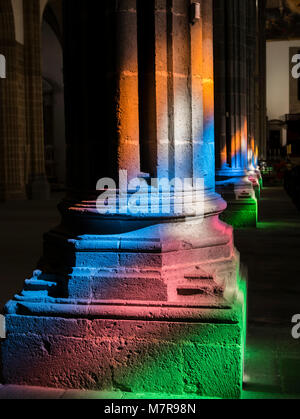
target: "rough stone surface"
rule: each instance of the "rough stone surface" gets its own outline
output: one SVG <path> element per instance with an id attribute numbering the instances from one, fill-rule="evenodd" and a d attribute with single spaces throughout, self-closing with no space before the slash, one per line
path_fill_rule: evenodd
<path id="1" fill-rule="evenodd" d="M 248 399 L 300 399 L 299 341 L 291 338 L 291 316 L 299 311 L 299 282 L 297 278 L 299 243 L 300 215 L 290 200 L 281 188 L 263 188 L 260 206 L 258 228 L 243 229 L 235 231 L 235 240 L 243 262 L 249 267 L 249 322 L 245 362 L 244 389 L 241 398 Z M 30 270 L 39 253 L 41 233 L 54 223 L 57 216 L 55 203 L 48 203 L 46 207 L 38 202 L 0 204 L 1 222 L 1 233 L 5 243 L 2 247 L 3 260 L 7 262 L 1 268 L 1 302 L 6 302 L 13 290 L 22 287 L 23 273 Z M 157 332 L 163 341 L 179 342 L 183 335 L 188 335 L 191 343 L 205 342 L 209 340 L 214 344 L 217 340 L 223 347 L 226 338 L 229 345 L 233 346 L 237 342 L 239 334 L 238 329 L 233 330 L 230 325 L 223 325 L 222 329 L 227 328 L 228 332 L 222 334 L 217 324 L 205 325 L 185 324 L 183 334 L 180 330 L 183 325 L 172 323 L 157 322 L 154 330 L 148 322 L 137 323 L 96 320 L 92 324 L 87 320 L 68 319 L 61 324 L 60 319 L 48 319 L 40 317 L 29 317 L 15 316 L 12 321 L 21 334 L 25 334 L 29 330 L 35 330 L 36 335 L 41 335 L 48 325 L 49 334 L 83 339 L 87 334 L 93 339 L 101 333 L 104 339 L 111 338 L 115 333 L 122 337 L 122 330 L 129 336 L 134 336 L 137 327 L 142 328 L 144 339 L 154 339 Z M 171 399 L 199 398 L 202 396 L 184 395 L 154 394 L 117 392 L 62 390 L 21 386 L 3 385 L 0 389 L 0 399 L 46 398 L 87 399 L 122 399 L 126 398 Z M 10 263 L 21 233 L 30 245 L 18 252 L 20 256 L 18 265 Z M 32 213 L 36 221 L 33 228 L 29 228 L 31 221 Z M 13 230 L 16 223 L 15 218 L 18 218 L 18 229 Z M 9 276 L 10 280 L 9 285 L 4 279 Z M 10 329 L 10 318 L 7 325 Z M 11 289 L 5 289 L 8 284 Z"/>
<path id="2" fill-rule="evenodd" d="M 230 398 L 240 396 L 242 377 L 243 351 L 243 324 L 176 323 L 170 322 L 91 320 L 60 319 L 19 316 L 7 316 L 8 334 L 2 347 L 3 357 L 3 374 L 5 382 L 24 385 L 96 390 L 154 393 L 179 394 Z"/>

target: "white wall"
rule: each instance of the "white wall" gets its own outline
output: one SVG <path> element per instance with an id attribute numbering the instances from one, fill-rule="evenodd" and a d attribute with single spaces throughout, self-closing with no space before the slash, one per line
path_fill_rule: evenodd
<path id="1" fill-rule="evenodd" d="M 294 40 L 290 41 L 268 41 L 267 44 L 267 114 L 269 119 L 281 119 L 286 114 L 290 113 L 290 68 L 291 70 L 289 51 L 289 47 L 300 47 L 300 40 Z"/>

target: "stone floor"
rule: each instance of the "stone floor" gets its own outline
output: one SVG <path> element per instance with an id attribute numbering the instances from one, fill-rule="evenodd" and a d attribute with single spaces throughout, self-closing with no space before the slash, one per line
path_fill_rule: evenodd
<path id="1" fill-rule="evenodd" d="M 290 199 L 281 187 L 274 187 L 264 189 L 260 203 L 258 229 L 236 230 L 235 237 L 236 245 L 241 253 L 242 263 L 248 267 L 248 337 L 246 356 L 245 397 L 291 397 L 300 398 L 300 340 L 294 340 L 291 333 L 292 327 L 292 317 L 300 312 L 300 212 L 295 208 Z"/>
<path id="2" fill-rule="evenodd" d="M 300 340 L 294 340 L 291 335 L 292 325 L 291 320 L 294 314 L 300 313 L 300 215 L 281 187 L 265 188 L 260 203 L 259 225 L 257 229 L 244 229 L 236 231 L 235 236 L 236 244 L 241 253 L 242 263 L 248 267 L 249 290 L 248 301 L 249 319 L 245 369 L 245 382 L 243 398 L 247 399 L 270 398 L 300 398 Z M 36 203 L 32 202 L 0 204 L 0 232 L 1 236 L 0 249 L 1 270 L 0 275 L 0 307 L 18 290 L 22 288 L 24 276 L 29 276 L 40 255 L 42 239 L 42 234 L 59 221 L 56 206 L 59 196 L 54 196 L 49 203 Z M 81 398 L 124 399 L 133 397 L 125 393 L 105 393 L 57 390 L 10 386 L 0 386 L 0 399 L 13 398 L 28 399 L 47 398 L 56 399 L 61 398 L 76 399 Z M 170 398 L 165 395 L 142 395 L 135 395 L 136 399 L 147 398 Z"/>

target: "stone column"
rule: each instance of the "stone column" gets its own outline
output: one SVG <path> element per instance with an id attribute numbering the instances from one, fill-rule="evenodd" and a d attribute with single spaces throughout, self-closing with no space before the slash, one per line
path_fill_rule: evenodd
<path id="1" fill-rule="evenodd" d="M 45 170 L 44 139 L 43 112 L 42 75 L 41 64 L 41 31 L 40 0 L 33 0 L 31 1 L 23 0 L 24 26 L 24 55 L 25 59 L 24 63 L 25 75 L 26 97 L 26 119 L 28 151 L 30 156 L 27 177 L 27 182 L 29 186 L 29 195 L 34 199 L 48 199 L 50 191 L 49 185 L 46 177 Z"/>
<path id="2" fill-rule="evenodd" d="M 258 163 L 259 139 L 255 132 L 256 128 L 256 77 L 257 49 L 257 4 L 256 0 L 252 0 L 247 3 L 248 7 L 247 22 L 248 33 L 247 34 L 247 58 L 248 98 L 248 112 L 247 116 L 248 120 L 248 163 L 250 171 L 249 174 L 249 178 L 252 182 L 256 195 L 256 197 L 259 201 L 262 184 L 262 178 Z"/>
<path id="3" fill-rule="evenodd" d="M 229 204 L 226 212 L 222 215 L 222 219 L 236 227 L 256 225 L 257 217 L 257 203 L 252 183 L 249 179 L 250 166 L 248 137 L 249 133 L 248 106 L 249 92 L 247 64 L 248 60 L 247 32 L 249 28 L 247 24 L 248 8 L 247 3 L 234 0 L 215 0 L 214 5 L 215 11 L 214 15 L 215 29 L 214 36 L 216 45 L 215 50 L 215 78 L 216 82 L 215 95 L 216 136 L 217 152 L 216 182 L 217 190 Z"/>
<path id="4" fill-rule="evenodd" d="M 229 119 L 229 95 L 228 93 L 231 85 L 227 79 L 227 75 L 229 71 L 227 56 L 228 56 L 228 50 L 227 46 L 228 42 L 226 27 L 227 17 L 224 1 L 214 1 L 214 65 L 215 69 L 214 73 L 215 79 L 215 108 L 219 113 L 215 112 L 215 132 L 217 139 L 215 143 L 215 148 L 216 154 L 215 158 L 216 162 L 216 168 L 221 168 L 225 169 L 228 167 L 228 163 L 230 150 L 230 139 L 229 130 L 230 126 Z"/>
<path id="5" fill-rule="evenodd" d="M 69 161 L 69 194 L 60 207 L 62 224 L 45 236 L 44 256 L 34 276 L 26 282 L 24 291 L 6 305 L 8 337 L 2 349 L 5 381 L 47 386 L 104 390 L 226 397 L 240 397 L 242 385 L 245 326 L 245 285 L 239 274 L 239 256 L 233 246 L 233 229 L 218 219 L 226 205 L 214 188 L 214 174 L 213 25 L 211 0 L 201 2 L 201 14 L 191 22 L 191 1 L 167 0 L 133 0 L 111 1 L 102 4 L 78 0 L 66 0 L 65 5 L 65 75 Z M 118 169 L 128 170 L 128 179 L 142 186 L 139 196 L 140 211 L 134 212 L 124 199 L 124 171 L 118 176 Z M 117 202 L 118 211 L 100 212 L 106 206 L 96 197 L 105 191 L 107 204 Z M 99 177 L 113 176 L 117 190 L 105 188 L 111 181 L 97 182 Z M 100 39 L 102 67 L 95 66 L 93 55 L 98 49 Z M 179 179 L 167 191 L 162 186 L 175 176 Z M 132 183 L 127 197 L 132 203 L 134 187 Z M 167 195 L 172 197 L 174 205 L 167 206 Z M 176 206 L 185 198 L 189 205 Z M 98 102 L 103 102 L 106 107 L 97 107 Z M 183 189 L 179 187 L 180 181 L 187 186 Z"/>
<path id="6" fill-rule="evenodd" d="M 25 132 L 26 128 L 25 115 L 25 104 L 23 87 L 24 83 L 23 70 L 23 46 L 16 41 L 14 19 L 11 3 L 9 0 L 3 0 L 1 3 L 0 26 L 0 53 L 5 57 L 6 69 L 6 78 L 0 79 L 0 200 L 25 199 L 25 169 L 26 161 Z"/>
<path id="7" fill-rule="evenodd" d="M 255 135 L 255 82 L 256 60 L 256 0 L 252 0 L 248 2 L 247 26 L 249 29 L 247 33 L 247 61 L 248 93 L 249 91 L 248 98 L 248 141 L 250 153 L 249 154 L 250 166 L 254 171 L 257 167 L 257 151 L 258 149 L 257 138 Z"/>
<path id="8" fill-rule="evenodd" d="M 256 137 L 259 144 L 259 160 L 266 160 L 267 156 L 267 115 L 266 92 L 266 23 L 266 0 L 261 0 L 258 2 L 257 13 L 257 52 L 256 75 L 256 121 L 255 119 L 256 127 Z"/>

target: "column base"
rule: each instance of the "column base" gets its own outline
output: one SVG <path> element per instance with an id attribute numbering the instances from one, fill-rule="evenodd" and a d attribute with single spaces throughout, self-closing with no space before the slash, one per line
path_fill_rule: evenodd
<path id="1" fill-rule="evenodd" d="M 245 326 L 245 284 L 239 277 L 239 255 L 233 245 L 233 228 L 219 221 L 219 214 L 226 206 L 218 195 L 210 194 L 206 199 L 204 217 L 198 216 L 147 217 L 101 216 L 94 211 L 94 202 L 85 202 L 62 208 L 63 224 L 45 236 L 44 254 L 39 271 L 35 272 L 33 278 L 26 280 L 24 290 L 6 305 L 7 337 L 2 349 L 4 382 L 38 386 L 101 390 L 119 390 L 134 393 L 142 392 L 157 394 L 165 393 L 230 398 L 240 397 L 242 387 Z"/>
<path id="2" fill-rule="evenodd" d="M 259 169 L 255 169 L 257 170 L 250 170 L 249 173 L 249 179 L 252 183 L 255 194 L 256 199 L 259 201 L 261 196 L 261 191 L 263 188 L 263 182 L 261 174 Z"/>
<path id="3" fill-rule="evenodd" d="M 225 176 L 226 173 L 220 172 L 216 183 L 217 187 L 216 186 L 217 191 L 227 203 L 227 209 L 220 215 L 220 219 L 235 228 L 252 227 L 257 227 L 258 211 L 258 200 L 260 193 L 258 180 L 257 182 L 253 177 L 253 181 L 250 180 L 251 176 L 249 173 L 235 177 L 227 175 Z M 232 175 L 238 175 L 233 172 Z"/>
<path id="4" fill-rule="evenodd" d="M 228 224 L 232 225 L 234 228 L 257 227 L 258 207 L 257 201 L 253 200 L 246 202 L 233 200 L 231 201 L 227 201 L 228 206 L 226 211 L 220 216 L 220 219 Z"/>
<path id="5" fill-rule="evenodd" d="M 35 311 L 35 305 L 27 305 L 27 314 L 6 314 L 7 338 L 2 346 L 3 368 L 3 376 L 6 384 L 14 384 L 63 388 L 115 391 L 125 391 L 131 393 L 137 393 L 197 395 L 204 397 L 239 398 L 242 390 L 245 332 L 245 304 L 246 290 L 244 281 L 240 281 L 240 290 L 238 298 L 233 305 L 223 304 L 211 308 L 199 307 L 162 306 L 116 305 L 82 307 L 64 307 L 57 303 L 44 307 L 44 314 Z M 90 314 L 84 316 L 83 310 Z"/>

